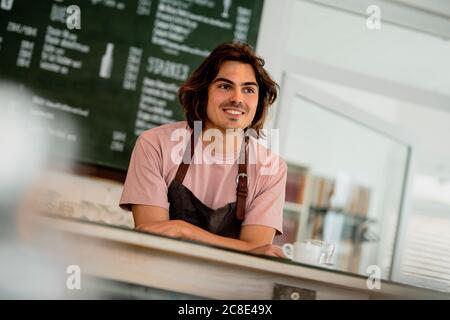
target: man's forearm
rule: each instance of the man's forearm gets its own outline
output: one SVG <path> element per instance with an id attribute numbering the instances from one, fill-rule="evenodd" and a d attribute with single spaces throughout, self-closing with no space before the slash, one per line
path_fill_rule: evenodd
<path id="1" fill-rule="evenodd" d="M 164 221 L 159 221 L 149 222 L 136 226 L 137 230 L 160 234 L 172 237 L 196 241 L 243 251 L 248 251 L 264 244 L 255 242 L 247 241 L 221 236 L 214 234 L 194 225 L 182 220 L 166 220 Z"/>
<path id="2" fill-rule="evenodd" d="M 237 250 L 244 251 L 250 251 L 253 253 L 279 257 L 284 257 L 284 256 L 280 248 L 269 243 L 263 237 L 262 241 L 245 241 L 216 235 L 194 225 L 182 220 L 166 220 L 162 221 L 155 221 L 150 223 L 146 223 L 136 226 L 136 230 L 165 235 L 171 237 L 185 239 Z M 249 236 L 248 229 L 246 235 L 247 238 Z M 261 232 L 257 229 L 259 237 Z M 258 235 L 255 239 L 259 239 Z"/>
<path id="3" fill-rule="evenodd" d="M 214 234 L 196 226 L 192 225 L 192 228 L 186 236 L 187 239 L 200 242 L 229 248 L 244 251 L 248 251 L 258 246 L 260 244 L 255 244 L 245 241 L 237 239 L 226 237 L 221 236 Z"/>

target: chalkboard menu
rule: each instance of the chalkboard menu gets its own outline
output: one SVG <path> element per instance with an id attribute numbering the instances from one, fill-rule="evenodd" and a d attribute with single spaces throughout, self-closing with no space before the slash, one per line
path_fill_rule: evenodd
<path id="1" fill-rule="evenodd" d="M 25 112 L 39 119 L 52 144 L 52 153 L 63 156 L 67 150 L 77 149 L 75 160 L 123 170 L 127 168 L 129 158 L 137 136 L 144 131 L 155 126 L 183 119 L 182 111 L 176 99 L 176 93 L 180 85 L 218 43 L 234 40 L 246 42 L 254 46 L 256 42 L 262 8 L 264 0 L 41 0 L 0 0 L 0 81 L 13 84 L 20 90 L 31 92 Z"/>

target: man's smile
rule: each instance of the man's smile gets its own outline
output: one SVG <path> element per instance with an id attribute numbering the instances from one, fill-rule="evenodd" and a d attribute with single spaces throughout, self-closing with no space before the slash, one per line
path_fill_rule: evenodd
<path id="1" fill-rule="evenodd" d="M 228 116 L 234 118 L 239 118 L 245 115 L 246 112 L 239 108 L 235 108 L 227 107 L 221 109 Z"/>

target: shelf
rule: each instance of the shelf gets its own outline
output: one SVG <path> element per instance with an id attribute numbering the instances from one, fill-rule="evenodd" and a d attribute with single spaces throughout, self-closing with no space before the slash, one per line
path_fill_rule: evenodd
<path id="1" fill-rule="evenodd" d="M 304 205 L 302 204 L 295 203 L 286 201 L 284 204 L 284 209 L 292 211 L 300 212 L 304 211 Z"/>
<path id="2" fill-rule="evenodd" d="M 377 222 L 377 220 L 372 218 L 370 218 L 354 213 L 347 212 L 340 208 L 330 208 L 320 207 L 310 206 L 310 210 L 315 213 L 325 214 L 331 211 L 334 212 L 341 214 L 349 218 L 351 218 L 355 220 L 359 220 L 373 223 Z"/>

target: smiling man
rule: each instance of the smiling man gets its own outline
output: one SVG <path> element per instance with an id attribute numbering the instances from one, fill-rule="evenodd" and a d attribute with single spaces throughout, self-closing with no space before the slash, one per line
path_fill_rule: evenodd
<path id="1" fill-rule="evenodd" d="M 278 86 L 264 69 L 264 61 L 256 55 L 250 46 L 240 43 L 226 43 L 217 47 L 192 74 L 179 90 L 178 97 L 186 116 L 186 121 L 167 124 L 145 131 L 138 139 L 133 151 L 120 204 L 123 209 L 132 211 L 137 230 L 206 243 L 239 250 L 282 257 L 281 249 L 271 244 L 274 236 L 281 233 L 286 179 L 286 164 L 280 157 L 256 142 L 261 136 L 268 109 L 276 99 Z M 173 152 L 179 143 L 174 134 L 185 129 L 187 139 L 183 140 L 183 162 L 174 161 Z M 203 161 L 197 162 L 199 153 Z M 201 152 L 206 149 L 212 152 Z M 197 133 L 195 128 L 201 128 Z"/>

